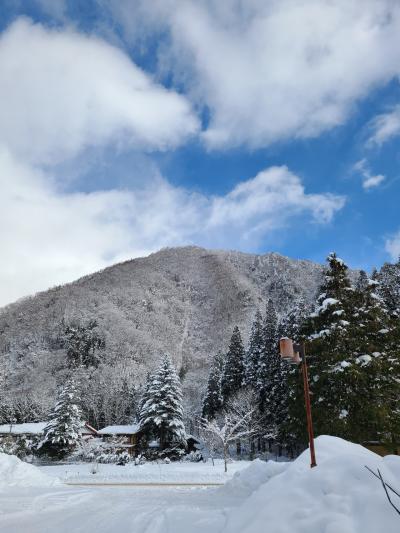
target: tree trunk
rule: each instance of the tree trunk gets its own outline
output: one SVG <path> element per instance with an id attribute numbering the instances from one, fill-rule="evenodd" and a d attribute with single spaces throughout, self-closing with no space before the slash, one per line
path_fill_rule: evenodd
<path id="1" fill-rule="evenodd" d="M 165 434 L 164 429 L 161 425 L 159 434 L 160 440 L 160 450 L 163 450 L 165 447 Z"/>
<path id="2" fill-rule="evenodd" d="M 241 454 L 241 442 L 239 439 L 236 443 L 236 450 L 237 456 L 240 456 Z"/>
<path id="3" fill-rule="evenodd" d="M 224 445 L 223 452 L 224 450 L 224 470 L 226 474 L 227 471 L 227 453 L 228 455 L 227 445 Z"/>
<path id="4" fill-rule="evenodd" d="M 255 455 L 255 442 L 253 438 L 251 438 L 250 441 L 250 459 L 253 460 Z"/>

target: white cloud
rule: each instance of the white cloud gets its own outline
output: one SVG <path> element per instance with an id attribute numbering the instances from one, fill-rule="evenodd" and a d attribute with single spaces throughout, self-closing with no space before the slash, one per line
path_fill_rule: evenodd
<path id="1" fill-rule="evenodd" d="M 27 19 L 19 19 L 2 34 L 0 40 L 0 142 L 24 160 L 36 163 L 55 163 L 76 155 L 85 147 L 112 143 L 149 150 L 175 147 L 197 132 L 198 122 L 185 98 L 156 84 L 121 51 L 99 39 L 79 34 L 71 29 L 47 29 L 40 25 L 35 25 Z"/>
<path id="2" fill-rule="evenodd" d="M 251 0 L 244 2 L 237 0 L 206 0 L 200 3 L 193 0 L 154 0 L 150 2 L 138 0 L 112 0 L 105 5 L 111 6 L 115 16 L 133 39 L 144 39 L 146 30 L 152 39 L 159 29 L 168 29 L 172 40 L 160 50 L 161 68 L 173 72 L 176 80 L 184 84 L 191 100 L 210 109 L 210 122 L 203 136 L 208 145 L 215 148 L 243 144 L 258 147 L 291 137 L 312 137 L 345 122 L 355 103 L 367 95 L 371 89 L 385 84 L 400 73 L 400 3 L 388 0 Z"/>
<path id="3" fill-rule="evenodd" d="M 400 230 L 390 238 L 389 237 L 386 241 L 385 246 L 386 251 L 390 254 L 391 258 L 396 261 L 399 259 L 400 255 Z"/>
<path id="4" fill-rule="evenodd" d="M 214 197 L 212 204 L 211 216 L 209 223 L 211 227 L 217 225 L 230 225 L 243 226 L 248 229 L 261 228 L 263 232 L 280 227 L 288 220 L 305 211 L 310 213 L 315 221 L 322 223 L 329 222 L 336 211 L 344 206 L 344 197 L 327 194 L 306 194 L 300 178 L 284 167 L 272 167 L 259 173 L 255 178 L 240 183 L 224 197 Z"/>
<path id="5" fill-rule="evenodd" d="M 372 174 L 369 168 L 367 160 L 364 158 L 356 163 L 353 168 L 357 172 L 361 174 L 363 180 L 362 185 L 364 190 L 367 191 L 380 185 L 386 178 L 383 174 Z"/>
<path id="6" fill-rule="evenodd" d="M 367 143 L 369 145 L 376 145 L 380 146 L 394 137 L 400 135 L 400 105 L 396 105 L 391 111 L 381 114 L 374 118 L 370 124 L 370 128 L 372 129 L 372 133 Z"/>
<path id="7" fill-rule="evenodd" d="M 198 122 L 186 98 L 155 83 L 121 51 L 99 39 L 78 33 L 71 29 L 49 29 L 21 18 L 0 36 L 0 221 L 2 260 L 0 264 L 0 305 L 55 284 L 64 283 L 118 261 L 152 252 L 162 247 L 192 243 L 203 245 L 255 249 L 263 239 L 288 226 L 293 219 L 300 224 L 310 219 L 316 223 L 326 223 L 343 207 L 345 198 L 329 194 L 311 194 L 305 191 L 300 178 L 284 167 L 272 167 L 239 184 L 224 196 L 209 196 L 173 186 L 155 171 L 136 178 L 130 189 L 95 190 L 91 192 L 67 192 L 60 165 L 65 169 L 80 157 L 85 160 L 86 149 L 111 145 L 148 151 L 173 148 L 198 132 Z M 243 120 L 243 135 L 250 125 Z M 232 105 L 232 93 L 226 96 Z"/>
<path id="8" fill-rule="evenodd" d="M 379 174 L 377 175 L 372 175 L 364 179 L 363 184 L 363 188 L 366 190 L 379 186 L 385 179 L 384 175 Z"/>
<path id="9" fill-rule="evenodd" d="M 66 193 L 59 189 L 49 175 L 19 162 L 5 149 L 0 149 L 0 216 L 2 259 L 0 266 L 1 293 L 0 305 L 32 292 L 45 289 L 49 286 L 66 282 L 115 262 L 155 251 L 162 247 L 192 243 L 208 246 L 257 246 L 261 238 L 286 225 L 295 217 L 310 216 L 318 223 L 328 222 L 344 204 L 344 198 L 327 194 L 306 194 L 299 178 L 284 167 L 275 167 L 265 170 L 252 179 L 241 183 L 225 196 L 205 196 L 172 186 L 159 175 L 149 176 L 143 186 L 135 190 L 115 190 L 86 193 Z"/>

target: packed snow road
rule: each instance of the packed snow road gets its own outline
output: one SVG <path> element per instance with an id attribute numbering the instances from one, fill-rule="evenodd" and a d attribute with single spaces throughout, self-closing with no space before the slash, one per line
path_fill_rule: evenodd
<path id="1" fill-rule="evenodd" d="M 36 468 L 8 456 L 3 457 L 3 471 L 0 464 L 0 533 L 64 533 L 85 532 L 108 533 L 121 531 L 138 533 L 177 532 L 217 532 L 223 528 L 230 508 L 240 503 L 240 497 L 222 495 L 209 485 L 223 484 L 237 472 L 245 469 L 251 463 L 243 461 L 230 464 L 228 473 L 224 474 L 223 461 L 217 460 L 215 466 L 210 463 L 182 463 L 160 464 L 150 463 L 137 467 L 132 464 L 122 467 L 114 465 L 100 465 L 97 474 L 90 474 L 91 465 L 85 464 L 48 466 Z M 195 486 L 203 483 L 207 488 Z M 81 486 L 66 485 L 66 483 L 77 484 Z M 1 480 L 2 476 L 5 482 L 2 487 Z"/>
<path id="2" fill-rule="evenodd" d="M 217 533 L 224 527 L 228 510 L 232 502 L 225 509 L 220 499 L 214 500 L 215 489 L 141 488 L 107 488 L 101 487 L 79 488 L 59 487 L 50 491 L 46 489 L 37 489 L 33 495 L 31 490 L 13 488 L 1 496 L 0 529 L 1 533 L 104 533 L 118 532 L 153 533 L 163 532 L 179 533 L 198 532 Z"/>

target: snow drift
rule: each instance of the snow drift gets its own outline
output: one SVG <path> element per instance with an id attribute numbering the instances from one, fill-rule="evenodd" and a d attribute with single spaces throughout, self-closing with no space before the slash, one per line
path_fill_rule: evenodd
<path id="1" fill-rule="evenodd" d="M 22 461 L 13 455 L 9 455 L 4 453 L 0 453 L 0 489 L 6 487 L 15 486 L 26 487 L 39 486 L 46 487 L 53 486 L 59 483 L 56 479 L 50 477 L 43 473 L 36 467 Z"/>
<path id="2" fill-rule="evenodd" d="M 286 466 L 255 463 L 239 474 L 221 490 L 244 491 L 249 495 L 241 506 L 234 509 L 227 522 L 224 533 L 259 533 L 264 530 L 273 533 L 376 533 L 381 530 L 387 533 L 398 533 L 400 529 L 400 519 L 387 500 L 381 484 L 365 467 L 366 465 L 376 472 L 379 467 L 385 481 L 400 491 L 400 456 L 389 456 L 382 458 L 359 445 L 353 444 L 336 437 L 321 436 L 316 439 L 317 467 L 311 470 L 309 466 L 309 451 L 307 450 L 292 463 Z M 400 505 L 400 498 L 394 497 Z"/>
<path id="3" fill-rule="evenodd" d="M 235 473 L 232 479 L 228 480 L 224 486 L 220 490 L 220 494 L 233 495 L 243 497 L 248 497 L 260 486 L 276 475 L 282 473 L 291 464 L 287 462 L 263 461 L 256 458 L 248 467 L 241 471 Z"/>

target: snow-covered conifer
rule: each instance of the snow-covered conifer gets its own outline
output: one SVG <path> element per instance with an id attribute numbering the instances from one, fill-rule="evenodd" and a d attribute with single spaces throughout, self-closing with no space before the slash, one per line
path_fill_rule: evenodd
<path id="1" fill-rule="evenodd" d="M 244 366 L 245 354 L 242 339 L 239 328 L 235 326 L 230 342 L 229 348 L 225 358 L 225 362 L 221 382 L 221 390 L 224 402 L 226 402 L 230 396 L 239 390 L 243 386 L 245 377 L 245 370 Z"/>
<path id="2" fill-rule="evenodd" d="M 43 438 L 38 446 L 38 451 L 51 456 L 60 457 L 64 457 L 74 450 L 81 440 L 81 434 L 83 423 L 81 410 L 78 404 L 78 399 L 76 395 L 76 390 L 73 378 L 69 378 L 66 382 L 64 386 L 60 388 L 57 400 L 49 422 L 45 428 Z"/>
<path id="3" fill-rule="evenodd" d="M 311 319 L 308 328 L 310 331 L 310 338 L 315 339 L 321 338 L 326 342 L 330 342 L 339 349 L 338 338 L 342 336 L 349 324 L 347 313 L 351 304 L 352 290 L 347 272 L 348 268 L 342 259 L 338 258 L 335 253 L 330 253 L 327 259 L 328 267 L 317 301 L 317 307 L 314 313 L 311 314 Z M 332 337 L 331 342 L 326 337 Z"/>
<path id="4" fill-rule="evenodd" d="M 253 387 L 257 387 L 258 371 L 259 365 L 263 355 L 264 344 L 263 325 L 263 321 L 261 313 L 257 310 L 252 327 L 250 336 L 248 349 L 246 353 L 245 366 L 245 379 L 246 385 Z"/>
<path id="5" fill-rule="evenodd" d="M 265 402 L 270 394 L 272 383 L 275 379 L 275 375 L 279 367 L 278 334 L 278 319 L 273 302 L 269 300 L 266 307 L 266 312 L 263 323 L 263 329 L 262 333 L 263 337 L 263 344 L 261 356 L 259 360 L 257 371 L 257 387 L 260 392 L 261 405 Z"/>
<path id="6" fill-rule="evenodd" d="M 395 263 L 385 263 L 375 277 L 379 282 L 379 292 L 384 300 L 389 312 L 400 317 L 400 259 Z"/>
<path id="7" fill-rule="evenodd" d="M 216 413 L 222 408 L 223 400 L 221 390 L 221 382 L 224 363 L 224 355 L 220 352 L 214 356 L 210 370 L 207 385 L 206 393 L 203 402 L 202 416 L 207 419 L 211 419 L 215 417 Z"/>
<path id="8" fill-rule="evenodd" d="M 67 360 L 70 368 L 76 368 L 82 366 L 89 367 L 98 365 L 98 355 L 97 350 L 104 347 L 104 340 L 99 331 L 98 325 L 96 321 L 92 320 L 85 324 L 78 324 L 72 323 L 67 325 L 63 333 L 63 342 L 67 352 Z"/>
<path id="9" fill-rule="evenodd" d="M 398 355 L 398 347 L 393 338 L 394 333 L 393 320 L 379 292 L 379 282 L 368 277 L 361 271 L 355 291 L 353 315 L 347 341 L 349 354 L 348 360 L 349 364 L 344 368 L 342 378 L 343 396 L 347 402 L 344 432 L 343 436 L 359 442 L 370 440 L 386 440 L 391 422 L 394 418 L 399 422 L 399 415 L 391 399 L 399 394 L 399 383 L 400 361 Z"/>
<path id="10" fill-rule="evenodd" d="M 287 337 L 293 339 L 294 341 L 298 341 L 304 326 L 304 324 L 310 313 L 310 306 L 302 299 L 300 299 L 289 309 L 287 313 L 280 318 L 278 326 L 278 338 Z"/>
<path id="11" fill-rule="evenodd" d="M 351 315 L 354 304 L 354 291 L 351 287 L 347 272 L 348 268 L 344 261 L 334 253 L 330 253 L 327 259 L 328 265 L 317 301 L 316 309 L 305 322 L 303 334 L 307 339 L 306 348 L 308 355 L 310 382 L 314 411 L 313 415 L 316 433 L 340 434 L 345 424 L 345 417 L 348 403 L 344 393 L 343 380 L 343 372 L 350 364 L 351 354 L 349 348 L 348 340 L 351 329 Z M 294 372 L 293 376 L 296 393 L 291 395 L 289 412 L 291 420 L 298 421 L 294 425 L 300 428 L 305 427 L 304 418 L 302 382 L 300 372 Z M 302 433 L 302 439 L 306 434 Z"/>
<path id="12" fill-rule="evenodd" d="M 160 443 L 160 448 L 163 449 L 171 445 L 184 443 L 186 434 L 183 419 L 182 394 L 180 381 L 170 357 L 167 355 L 163 355 L 160 366 L 150 378 L 145 393 L 145 401 L 141 403 L 139 418 L 139 423 L 142 431 L 149 437 L 154 437 L 159 439 Z"/>
<path id="13" fill-rule="evenodd" d="M 259 392 L 260 404 L 260 408 L 264 421 L 265 433 L 271 441 L 276 439 L 279 431 L 280 426 L 286 417 L 287 407 L 287 392 L 286 369 L 282 363 L 279 353 L 278 342 L 278 319 L 273 302 L 269 299 L 266 309 L 266 313 L 263 324 L 263 348 L 258 367 L 257 380 L 257 388 Z"/>

